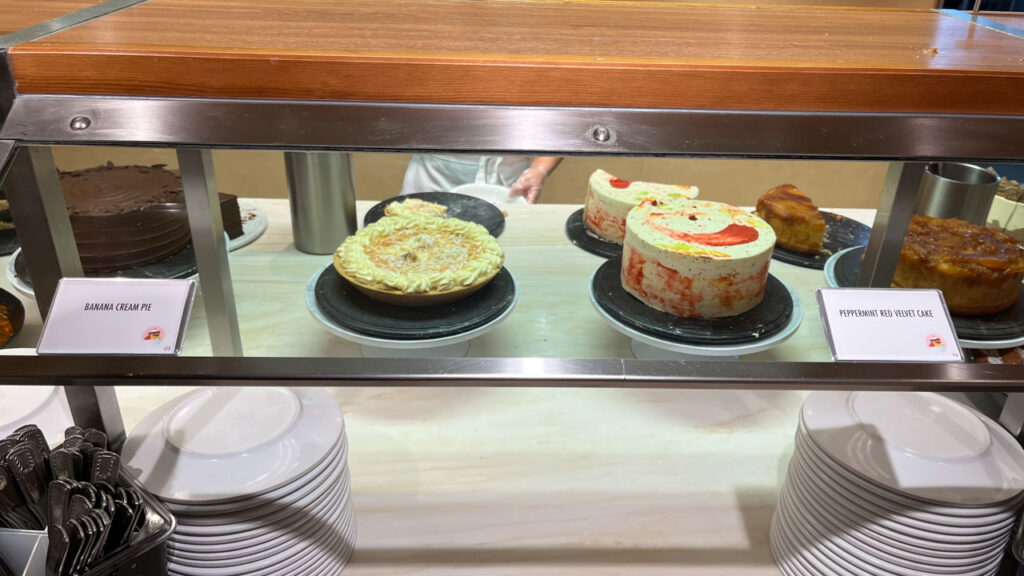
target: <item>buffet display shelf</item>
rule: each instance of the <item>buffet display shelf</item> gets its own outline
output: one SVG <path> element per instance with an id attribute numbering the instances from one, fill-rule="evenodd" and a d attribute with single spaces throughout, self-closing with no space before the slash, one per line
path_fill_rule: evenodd
<path id="1" fill-rule="evenodd" d="M 506 1 L 469 2 L 434 0 L 428 2 L 285 0 L 253 6 L 245 0 L 152 0 L 10 50 L 18 93 L 176 97 L 279 99 L 519 106 L 592 106 L 630 108 L 993 114 L 1021 114 L 1024 102 L 1010 95 L 1024 92 L 1024 40 L 933 11 L 688 5 L 681 3 Z"/>
<path id="2" fill-rule="evenodd" d="M 496 329 L 472 341 L 468 356 L 485 358 L 522 357 L 547 358 L 608 359 L 631 358 L 629 339 L 615 330 L 597 314 L 589 300 L 591 275 L 604 260 L 571 244 L 565 233 L 565 221 L 580 205 L 503 205 L 506 216 L 505 229 L 498 239 L 506 255 L 505 265 L 519 286 L 519 300 L 511 315 Z M 247 200 L 267 215 L 267 231 L 251 245 L 230 253 L 230 263 L 244 351 L 248 357 L 360 357 L 359 345 L 332 335 L 312 317 L 305 303 L 305 288 L 311 277 L 331 259 L 331 255 L 313 255 L 300 252 L 293 246 L 288 201 L 275 199 Z M 755 361 L 830 362 L 813 290 L 825 286 L 824 272 L 772 260 L 771 271 L 799 293 L 805 319 L 796 334 L 778 348 L 743 357 Z M 211 344 L 201 299 L 197 299 L 185 342 L 185 356 L 211 356 Z M 41 326 L 37 308 L 29 304 L 25 328 L 9 346 L 34 348 Z M 845 214 L 871 225 L 873 210 L 843 210 Z M 374 202 L 358 201 L 358 221 Z M 5 275 L 2 286 L 16 292 Z M 10 256 L 0 259 L 5 270 Z"/>
<path id="3" fill-rule="evenodd" d="M 815 389 L 1009 391 L 1020 390 L 1020 367 L 1007 365 L 833 363 L 829 357 L 813 291 L 826 285 L 824 272 L 772 260 L 771 271 L 798 292 L 805 316 L 796 334 L 776 348 L 742 357 L 740 362 L 715 360 L 681 362 L 631 359 L 630 340 L 604 321 L 589 302 L 590 276 L 605 261 L 571 244 L 565 234 L 565 221 L 580 205 L 508 205 L 505 230 L 498 240 L 506 254 L 506 265 L 519 283 L 520 300 L 510 316 L 494 330 L 472 341 L 466 359 L 360 358 L 360 346 L 333 335 L 311 316 L 303 296 L 308 281 L 331 257 L 301 253 L 293 247 L 287 200 L 253 199 L 252 203 L 267 214 L 268 229 L 256 242 L 229 255 L 245 358 L 213 357 L 203 301 L 197 300 L 185 345 L 185 357 L 78 357 L 66 363 L 39 362 L 34 358 L 4 358 L 7 382 L 29 384 L 43 378 L 96 386 L 129 376 L 138 385 L 278 385 L 282 383 L 317 385 L 427 387 L 431 384 L 456 387 L 681 388 L 809 390 Z M 14 348 L 34 348 L 41 326 L 37 308 L 29 301 L 25 327 L 10 345 Z M 872 210 L 836 210 L 863 222 L 872 222 Z M 358 201 L 359 221 L 372 202 Z M 5 276 L 0 285 L 13 291 Z"/>

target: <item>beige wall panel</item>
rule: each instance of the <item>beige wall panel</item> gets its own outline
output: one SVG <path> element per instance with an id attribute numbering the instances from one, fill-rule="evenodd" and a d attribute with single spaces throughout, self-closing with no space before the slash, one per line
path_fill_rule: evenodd
<path id="1" fill-rule="evenodd" d="M 568 157 L 549 178 L 541 197 L 543 203 L 582 203 L 589 175 L 598 167 L 625 179 L 696 185 L 701 188 L 701 198 L 741 205 L 753 205 L 759 195 L 778 184 L 791 183 L 801 188 L 821 206 L 861 208 L 874 208 L 878 205 L 887 165 L 879 162 L 853 162 L 592 157 Z M 282 152 L 274 151 L 217 150 L 213 153 L 219 186 L 222 191 L 245 197 L 286 198 L 287 190 Z M 409 154 L 360 153 L 353 156 L 353 169 L 358 199 L 378 200 L 395 196 L 400 189 Z M 166 164 L 172 169 L 178 167 L 174 150 L 95 147 L 56 147 L 54 153 L 58 167 L 63 170 L 82 169 L 111 161 L 117 164 Z"/>

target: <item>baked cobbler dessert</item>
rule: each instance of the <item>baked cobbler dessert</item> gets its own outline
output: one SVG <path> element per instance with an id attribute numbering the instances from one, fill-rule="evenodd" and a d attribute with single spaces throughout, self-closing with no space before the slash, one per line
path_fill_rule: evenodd
<path id="1" fill-rule="evenodd" d="M 1018 299 L 1024 274 L 1024 253 L 1017 240 L 996 229 L 978 226 L 956 219 L 942 219 L 916 214 L 910 222 L 893 280 L 893 286 L 904 288 L 935 288 L 941 290 L 951 313 L 962 316 L 978 316 L 994 314 L 1013 306 Z"/>
<path id="2" fill-rule="evenodd" d="M 649 306 L 666 313 L 686 317 L 726 317 L 741 314 L 755 307 L 763 299 L 775 236 L 771 227 L 757 216 L 733 206 L 716 202 L 693 200 L 662 201 L 646 200 L 629 212 L 627 219 L 621 275 L 623 288 Z"/>
<path id="3" fill-rule="evenodd" d="M 698 197 L 699 191 L 695 186 L 677 185 L 625 180 L 598 169 L 590 176 L 584 206 L 583 219 L 589 229 L 603 239 L 621 244 L 625 236 L 626 218 L 630 210 L 649 198 L 658 200 L 691 199 Z"/>
<path id="4" fill-rule="evenodd" d="M 470 295 L 484 286 L 499 272 L 503 264 L 503 252 L 495 239 L 482 225 L 451 218 L 440 218 L 422 215 L 386 216 L 345 240 L 334 254 L 334 265 L 339 274 L 368 296 L 387 303 L 411 306 L 424 306 L 455 301 Z"/>
<path id="5" fill-rule="evenodd" d="M 759 198 L 756 207 L 756 213 L 774 229 L 779 247 L 798 253 L 816 255 L 822 250 L 826 224 L 823 216 L 812 200 L 791 184 L 784 184 L 773 188 Z"/>
<path id="6" fill-rule="evenodd" d="M 405 216 L 419 214 L 430 216 L 441 217 L 446 216 L 447 210 L 447 206 L 414 198 L 408 198 L 402 201 L 389 203 L 385 208 L 385 216 Z"/>

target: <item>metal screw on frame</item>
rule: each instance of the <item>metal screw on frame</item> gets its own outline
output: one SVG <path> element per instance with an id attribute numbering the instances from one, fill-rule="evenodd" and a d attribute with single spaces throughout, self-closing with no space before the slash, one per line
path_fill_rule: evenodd
<path id="1" fill-rule="evenodd" d="M 88 117 L 84 116 L 76 116 L 71 120 L 70 125 L 71 130 L 78 131 L 85 130 L 91 125 L 91 121 Z"/>
<path id="2" fill-rule="evenodd" d="M 611 137 L 611 133 L 609 129 L 602 126 L 594 128 L 592 135 L 595 140 L 599 142 L 607 142 Z"/>

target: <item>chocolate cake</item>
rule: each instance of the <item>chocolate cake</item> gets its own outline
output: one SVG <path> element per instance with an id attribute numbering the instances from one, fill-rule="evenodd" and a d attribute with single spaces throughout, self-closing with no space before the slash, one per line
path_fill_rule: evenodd
<path id="1" fill-rule="evenodd" d="M 117 166 L 109 163 L 105 166 L 60 173 L 60 180 L 84 272 L 104 272 L 137 267 L 161 260 L 176 253 L 189 244 L 190 236 L 180 177 L 177 173 L 164 169 L 163 165 L 145 166 Z M 241 221 L 236 196 L 221 194 L 221 205 L 225 229 L 232 238 L 242 234 Z"/>

